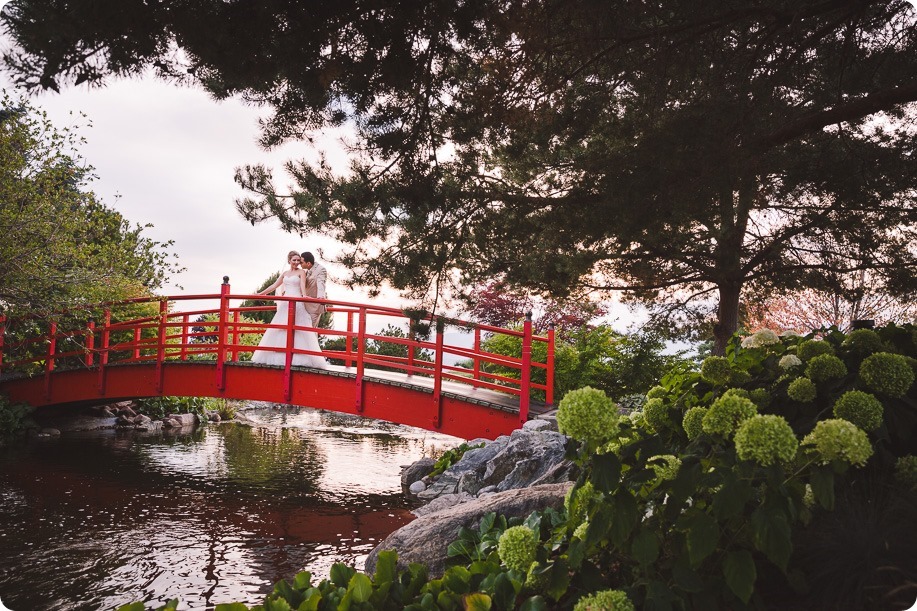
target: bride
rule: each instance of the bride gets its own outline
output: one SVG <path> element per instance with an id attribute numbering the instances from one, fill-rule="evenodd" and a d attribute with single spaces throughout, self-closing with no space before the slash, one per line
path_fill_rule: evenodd
<path id="1" fill-rule="evenodd" d="M 282 286 L 282 292 L 277 293 L 290 297 L 305 296 L 306 272 L 301 267 L 302 259 L 297 251 L 289 251 L 287 260 L 290 265 L 290 269 L 282 273 L 273 284 L 256 294 L 264 295 Z M 251 360 L 255 363 L 284 366 L 286 362 L 287 330 L 283 328 L 270 328 L 265 331 L 258 348 L 271 347 L 284 349 L 280 351 L 255 349 Z M 298 328 L 311 326 L 312 320 L 303 303 L 282 300 L 277 302 L 277 310 L 269 325 L 288 326 L 288 306 L 295 302 L 295 324 Z M 294 349 L 321 352 L 316 333 L 311 331 L 294 330 Z M 319 368 L 327 368 L 328 364 L 325 358 L 315 355 L 293 353 L 292 365 Z"/>

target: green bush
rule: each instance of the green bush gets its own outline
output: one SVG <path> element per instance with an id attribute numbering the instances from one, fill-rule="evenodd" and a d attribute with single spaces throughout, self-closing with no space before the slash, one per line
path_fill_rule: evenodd
<path id="1" fill-rule="evenodd" d="M 808 362 L 806 369 L 806 376 L 814 382 L 819 383 L 844 377 L 847 373 L 847 367 L 841 359 L 831 354 L 822 354 L 814 357 Z"/>
<path id="2" fill-rule="evenodd" d="M 882 352 L 874 354 L 868 357 L 862 362 L 859 372 L 860 377 L 869 389 L 890 397 L 903 397 L 914 382 L 915 374 L 905 357 L 901 355 Z"/>
<path id="3" fill-rule="evenodd" d="M 35 425 L 30 416 L 35 409 L 24 403 L 11 402 L 5 395 L 0 394 L 0 441 L 14 438 L 20 436 Z"/>

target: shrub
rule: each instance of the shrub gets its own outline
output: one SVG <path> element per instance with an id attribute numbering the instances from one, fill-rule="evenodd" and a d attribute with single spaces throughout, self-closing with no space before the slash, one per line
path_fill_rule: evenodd
<path id="1" fill-rule="evenodd" d="M 614 404 L 603 391 L 588 387 L 568 392 L 560 402 L 558 406 L 557 417 L 558 428 L 560 432 L 581 441 L 591 442 L 597 445 L 605 443 L 617 435 L 619 416 Z"/>
<path id="2" fill-rule="evenodd" d="M 699 406 L 695 406 L 686 411 L 682 423 L 683 428 L 689 440 L 697 438 L 703 431 L 702 420 L 709 409 Z"/>
<path id="3" fill-rule="evenodd" d="M 778 363 L 779 367 L 787 371 L 791 371 L 799 367 L 803 364 L 801 359 L 797 356 L 792 354 L 789 354 L 782 356 Z"/>
<path id="4" fill-rule="evenodd" d="M 4 395 L 0 395 L 0 440 L 13 438 L 21 435 L 35 424 L 31 420 L 30 415 L 35 409 L 24 403 L 10 402 L 8 398 Z"/>
<path id="5" fill-rule="evenodd" d="M 913 489 L 917 487 L 917 456 L 912 455 L 908 455 L 899 458 L 896 462 L 894 471 L 895 479 L 907 488 Z"/>
<path id="6" fill-rule="evenodd" d="M 858 355 L 867 355 L 884 350 L 884 343 L 879 334 L 870 329 L 857 329 L 849 332 L 841 344 L 851 352 Z"/>
<path id="7" fill-rule="evenodd" d="M 833 410 L 834 415 L 854 424 L 865 431 L 871 431 L 877 429 L 883 423 L 883 406 L 877 398 L 866 392 L 852 390 L 845 393 L 835 402 Z"/>
<path id="8" fill-rule="evenodd" d="M 819 340 L 806 340 L 799 344 L 797 348 L 797 356 L 803 361 L 808 361 L 817 356 L 825 354 L 834 354 L 834 349 L 827 341 Z"/>
<path id="9" fill-rule="evenodd" d="M 801 403 L 808 403 L 814 400 L 817 396 L 817 390 L 816 386 L 809 378 L 801 377 L 792 381 L 787 388 L 787 393 L 790 398 Z"/>
<path id="10" fill-rule="evenodd" d="M 604 590 L 584 597 L 579 600 L 574 607 L 574 611 L 635 611 L 635 607 L 628 597 L 626 593 L 620 590 Z"/>
<path id="11" fill-rule="evenodd" d="M 814 430 L 803 439 L 802 444 L 813 447 L 817 459 L 823 464 L 827 464 L 833 461 L 841 461 L 854 465 L 864 465 L 872 454 L 873 450 L 866 433 L 847 420 L 837 419 L 819 421 Z"/>
<path id="12" fill-rule="evenodd" d="M 791 427 L 783 417 L 775 415 L 755 415 L 742 423 L 736 432 L 734 440 L 737 454 L 740 459 L 753 461 L 763 466 L 768 466 L 777 462 L 789 463 L 795 456 L 799 444 Z"/>
<path id="13" fill-rule="evenodd" d="M 814 382 L 819 383 L 844 377 L 847 373 L 847 368 L 843 361 L 833 354 L 822 354 L 816 356 L 809 360 L 806 369 L 806 376 Z"/>
<path id="14" fill-rule="evenodd" d="M 729 438 L 741 422 L 755 415 L 757 411 L 755 404 L 749 399 L 733 394 L 726 394 L 715 401 L 703 417 L 702 422 L 703 431 L 707 433 L 720 435 Z"/>
<path id="15" fill-rule="evenodd" d="M 715 386 L 726 384 L 729 380 L 732 372 L 730 364 L 726 358 L 717 356 L 712 356 L 705 359 L 702 363 L 700 371 L 701 378 L 706 381 Z"/>
<path id="16" fill-rule="evenodd" d="M 901 397 L 905 395 L 913 383 L 915 378 L 914 372 L 906 359 L 901 355 L 882 352 L 867 357 L 860 366 L 859 375 L 867 387 L 876 392 L 891 397 Z"/>
<path id="17" fill-rule="evenodd" d="M 662 399 L 657 397 L 647 400 L 643 407 L 643 414 L 646 425 L 653 431 L 659 432 L 668 426 L 668 407 Z"/>
<path id="18" fill-rule="evenodd" d="M 534 533 L 529 527 L 521 525 L 508 528 L 499 538 L 497 550 L 501 561 L 510 569 L 526 573 L 535 559 L 538 542 Z"/>

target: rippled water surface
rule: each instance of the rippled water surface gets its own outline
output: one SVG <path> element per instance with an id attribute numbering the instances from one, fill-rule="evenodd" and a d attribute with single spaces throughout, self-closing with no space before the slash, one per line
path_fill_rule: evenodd
<path id="1" fill-rule="evenodd" d="M 0 451 L 0 601 L 10 610 L 114 609 L 123 604 L 143 599 L 152 608 L 179 597 L 181 609 L 212 609 L 215 604 L 236 601 L 257 605 L 276 582 L 308 569 L 318 578 L 327 577 L 332 562 L 345 562 L 360 568 L 368 552 L 389 533 L 413 519 L 400 488 L 400 467 L 426 455 L 456 446 L 461 440 L 407 427 L 326 412 L 273 406 L 244 412 L 253 425 L 215 424 L 188 434 L 143 436 L 113 431 L 66 433 L 59 438 L 35 439 Z"/>

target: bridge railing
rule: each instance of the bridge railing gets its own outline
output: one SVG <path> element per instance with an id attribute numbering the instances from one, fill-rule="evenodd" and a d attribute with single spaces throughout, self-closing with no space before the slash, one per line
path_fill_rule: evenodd
<path id="1" fill-rule="evenodd" d="M 219 294 L 156 297 L 128 300 L 68 311 L 50 319 L 28 318 L 13 320 L 0 319 L 0 374 L 44 375 L 49 389 L 51 375 L 57 368 L 98 368 L 101 381 L 109 364 L 154 363 L 159 369 L 166 361 L 213 360 L 219 389 L 223 383 L 225 364 L 248 361 L 255 348 L 285 353 L 284 382 L 288 399 L 294 354 L 317 354 L 356 372 L 358 408 L 364 374 L 368 367 L 433 378 L 435 399 L 441 392 L 444 379 L 519 397 L 521 421 L 525 421 L 532 398 L 553 404 L 554 332 L 541 336 L 533 334 L 530 314 L 519 329 L 509 329 L 384 306 L 298 297 L 232 294 L 226 277 Z M 241 305 L 255 300 L 324 303 L 343 328 L 316 328 L 296 325 L 292 306 L 287 320 L 275 325 L 255 319 L 254 314 L 274 311 L 276 306 Z M 290 331 L 314 331 L 326 341 L 320 354 L 295 348 Z M 519 357 L 484 351 L 485 338 L 502 334 L 522 348 Z M 287 329 L 287 346 L 278 348 L 257 348 L 261 335 L 270 328 Z M 446 342 L 446 328 L 469 334 L 471 346 Z M 394 322 L 402 336 L 368 332 L 383 322 Z"/>

